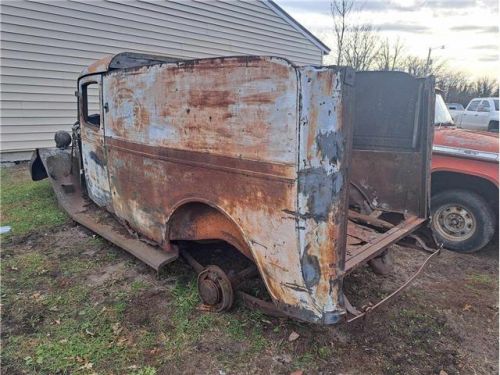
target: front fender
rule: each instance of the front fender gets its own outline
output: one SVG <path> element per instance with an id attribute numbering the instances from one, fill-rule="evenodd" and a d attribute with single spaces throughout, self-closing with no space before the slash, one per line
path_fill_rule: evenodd
<path id="1" fill-rule="evenodd" d="M 29 166 L 31 177 L 33 181 L 39 181 L 44 179 L 48 177 L 47 172 L 44 165 L 39 153 L 39 149 L 35 149 L 31 158 L 31 160 Z"/>

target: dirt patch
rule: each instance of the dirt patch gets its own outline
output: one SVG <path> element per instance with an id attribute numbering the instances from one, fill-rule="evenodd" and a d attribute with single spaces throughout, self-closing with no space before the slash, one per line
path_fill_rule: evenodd
<path id="1" fill-rule="evenodd" d="M 168 303 L 170 296 L 164 289 L 158 288 L 160 289 L 147 290 L 129 301 L 129 307 L 125 313 L 124 322 L 129 326 L 133 328 L 143 328 L 159 333 L 164 329 L 173 326 L 169 318 L 170 314 Z"/>
<path id="2" fill-rule="evenodd" d="M 13 238 L 2 244 L 2 322 L 4 353 L 2 361 L 6 373 L 86 373 L 81 368 L 90 364 L 97 373 L 136 373 L 147 370 L 157 374 L 188 373 L 247 373 L 261 374 L 274 373 L 288 374 L 301 369 L 307 374 L 325 373 L 376 374 L 438 374 L 442 370 L 450 374 L 486 374 L 498 372 L 498 246 L 493 246 L 477 254 L 463 255 L 445 251 L 434 261 L 410 289 L 362 321 L 331 327 L 322 327 L 268 317 L 245 308 L 239 302 L 229 313 L 217 314 L 200 311 L 194 274 L 182 260 L 169 265 L 160 276 L 127 254 L 79 226 L 69 224 L 53 229 Z M 351 301 L 358 306 L 378 300 L 401 284 L 425 258 L 425 254 L 394 246 L 395 273 L 385 277 L 375 275 L 367 266 L 357 270 L 345 280 L 345 288 Z M 206 255 L 205 262 L 217 263 L 212 257 L 226 251 L 209 253 L 209 245 L 198 248 L 197 256 Z M 292 331 L 300 335 L 295 341 L 288 341 Z"/>
<path id="3" fill-rule="evenodd" d="M 109 281 L 115 279 L 119 279 L 123 278 L 123 275 L 126 271 L 126 266 L 124 261 L 119 263 L 113 264 L 105 266 L 97 271 L 97 272 L 89 275 L 86 281 L 87 281 L 88 285 L 93 286 L 100 286 Z"/>

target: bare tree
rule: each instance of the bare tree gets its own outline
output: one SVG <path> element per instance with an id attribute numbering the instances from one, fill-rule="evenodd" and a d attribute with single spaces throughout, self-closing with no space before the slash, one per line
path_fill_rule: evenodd
<path id="1" fill-rule="evenodd" d="M 491 78 L 487 77 L 481 77 L 474 81 L 473 85 L 475 96 L 480 97 L 485 97 L 498 96 L 498 92 L 499 90 L 498 86 L 498 82 Z"/>
<path id="2" fill-rule="evenodd" d="M 387 37 L 382 43 L 381 41 L 377 59 L 377 68 L 381 70 L 403 70 L 402 55 L 405 47 L 404 44 L 399 37 L 392 43 Z"/>
<path id="3" fill-rule="evenodd" d="M 345 44 L 345 40 L 346 34 L 349 30 L 348 17 L 352 10 L 354 5 L 354 0 L 333 0 L 330 4 L 330 8 L 333 20 L 333 30 L 335 34 L 336 40 L 336 65 L 342 65 L 344 61 L 343 62 Z"/>
<path id="4" fill-rule="evenodd" d="M 499 83 L 492 78 L 486 77 L 482 77 L 475 80 L 469 80 L 465 73 L 450 70 L 448 69 L 441 69 L 436 76 L 436 82 L 438 87 L 445 91 L 445 101 L 448 102 L 459 103 L 465 106 L 475 97 L 485 97 L 498 96 L 499 92 Z"/>
<path id="5" fill-rule="evenodd" d="M 460 72 L 445 70 L 439 78 L 438 86 L 443 90 L 445 94 L 444 97 L 447 102 L 460 103 L 464 104 L 464 102 L 468 102 L 468 94 L 467 94 L 470 90 L 470 83 L 464 74 Z"/>
<path id="6" fill-rule="evenodd" d="M 351 23 L 352 13 L 358 10 L 356 0 L 331 0 L 330 7 L 333 20 L 333 29 L 335 37 L 335 61 L 337 65 L 348 65 L 358 71 L 371 69 L 392 70 L 399 70 L 404 71 L 414 76 L 421 77 L 431 74 L 436 77 L 436 85 L 444 90 L 446 102 L 457 102 L 465 105 L 474 97 L 498 96 L 499 90 L 498 82 L 490 78 L 485 77 L 471 81 L 462 73 L 449 70 L 446 66 L 446 61 L 437 59 L 431 62 L 422 57 L 404 54 L 404 42 L 399 38 L 391 42 L 389 39 L 381 40 L 376 30 L 372 25 Z"/>
<path id="7" fill-rule="evenodd" d="M 403 70 L 414 76 L 421 77 L 428 75 L 435 75 L 438 81 L 446 66 L 446 62 L 443 60 L 439 60 L 437 61 L 429 67 L 428 67 L 426 59 L 417 56 L 409 55 L 404 60 L 402 64 Z"/>
<path id="8" fill-rule="evenodd" d="M 355 70 L 358 71 L 368 70 L 373 67 L 373 64 L 378 54 L 379 42 L 379 38 L 374 29 L 371 25 L 364 24 L 362 25 L 351 26 L 346 35 L 344 49 L 344 62 Z"/>

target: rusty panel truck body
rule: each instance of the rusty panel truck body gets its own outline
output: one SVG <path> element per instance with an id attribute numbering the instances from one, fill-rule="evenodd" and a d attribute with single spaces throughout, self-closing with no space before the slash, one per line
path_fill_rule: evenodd
<path id="1" fill-rule="evenodd" d="M 31 165 L 32 179 L 50 178 L 59 202 L 73 219 L 133 254 L 157 270 L 179 256 L 179 241 L 222 240 L 233 246 L 254 264 L 267 289 L 275 309 L 285 315 L 309 322 L 333 324 L 344 320 L 350 305 L 343 294 L 343 277 L 353 269 L 381 255 L 387 247 L 413 232 L 426 222 L 428 214 L 430 143 L 432 139 L 433 79 L 416 79 L 402 73 L 356 75 L 350 68 L 297 66 L 282 58 L 243 56 L 180 61 L 166 57 L 122 53 L 99 61 L 84 70 L 78 80 L 78 121 L 69 140 L 67 134 L 55 134 L 59 148 L 36 150 Z M 198 285 L 203 302 L 220 310 L 229 308 L 233 299 L 232 281 L 217 267 L 201 268 Z M 376 110 L 395 99 L 399 97 L 400 123 L 377 117 Z M 355 113 L 355 100 L 364 105 L 365 115 Z M 385 213 L 395 214 L 398 219 L 385 219 Z"/>

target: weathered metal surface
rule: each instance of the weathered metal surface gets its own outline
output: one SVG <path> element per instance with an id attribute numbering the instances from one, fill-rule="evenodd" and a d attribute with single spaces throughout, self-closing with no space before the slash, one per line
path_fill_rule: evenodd
<path id="1" fill-rule="evenodd" d="M 267 315 L 272 316 L 278 318 L 286 318 L 289 316 L 275 306 L 272 302 L 262 300 L 253 296 L 242 291 L 238 291 L 237 293 L 239 297 L 243 300 L 244 304 L 249 308 L 257 310 L 266 314 Z"/>
<path id="2" fill-rule="evenodd" d="M 322 315 L 325 323 L 334 323 L 340 319 L 344 313 L 342 289 L 342 274 L 346 241 L 346 224 L 348 184 L 347 169 L 350 148 L 349 97 L 352 71 L 346 70 L 338 72 L 329 68 L 306 68 L 301 71 L 301 113 L 299 125 L 298 210 L 293 214 L 297 222 L 301 272 L 307 292 L 314 296 L 313 303 L 323 309 Z"/>
<path id="3" fill-rule="evenodd" d="M 58 202 L 73 220 L 90 229 L 104 238 L 131 253 L 142 261 L 158 271 L 166 264 L 175 260 L 178 256 L 177 248 L 173 248 L 168 252 L 150 245 L 130 236 L 122 226 L 105 212 L 92 207 L 93 203 L 83 198 L 79 179 L 78 160 L 72 158 L 70 150 L 50 149 L 41 149 L 35 151 L 31 167 L 32 179 L 37 180 L 49 177 Z"/>
<path id="4" fill-rule="evenodd" d="M 86 185 L 89 196 L 96 204 L 102 207 L 111 207 L 111 195 L 108 174 L 106 151 L 104 145 L 104 127 L 102 123 L 103 113 L 99 113 L 95 115 L 94 123 L 87 122 L 87 120 L 83 114 L 88 112 L 86 105 L 86 101 L 81 97 L 84 91 L 83 87 L 90 84 L 97 84 L 99 88 L 102 80 L 101 75 L 94 75 L 85 77 L 79 81 L 79 92 L 82 93 L 79 98 L 79 107 L 80 119 L 82 158 L 86 176 Z"/>
<path id="5" fill-rule="evenodd" d="M 497 133 L 481 131 L 474 131 L 449 127 L 439 127 L 435 129 L 434 138 L 434 144 L 436 145 L 473 150 L 483 152 L 488 152 L 498 154 L 499 152 L 499 134 Z"/>
<path id="6" fill-rule="evenodd" d="M 384 249 L 393 244 L 398 242 L 399 240 L 412 233 L 426 221 L 425 219 L 412 216 L 410 217 L 386 232 L 377 236 L 376 240 L 371 237 L 366 238 L 365 243 L 360 246 L 350 246 L 346 255 L 345 270 L 346 273 L 350 272 L 355 268 L 376 256 Z M 362 238 L 367 234 L 361 229 L 356 230 L 351 228 L 353 236 Z"/>
<path id="7" fill-rule="evenodd" d="M 359 221 L 360 223 L 364 223 L 383 229 L 390 229 L 394 227 L 394 224 L 392 224 L 388 222 L 369 215 L 365 215 L 352 210 L 349 210 L 349 218 L 350 220 Z"/>
<path id="8" fill-rule="evenodd" d="M 361 72 L 356 74 L 356 112 L 354 129 L 351 182 L 365 197 L 372 209 L 415 215 L 421 218 L 426 218 L 429 204 L 429 196 L 431 148 L 433 129 L 434 87 L 432 78 L 417 79 L 405 73 L 383 72 Z"/>
<path id="9" fill-rule="evenodd" d="M 238 57 L 210 59 L 113 70 L 103 76 L 104 138 L 113 212 L 134 229 L 163 246 L 173 239 L 224 239 L 255 261 L 273 301 L 289 314 L 311 322 L 335 323 L 344 315 L 341 286 L 347 205 L 347 166 L 349 142 L 348 108 L 341 98 L 349 93 L 345 73 L 334 68 L 298 68 L 279 58 Z"/>
<path id="10" fill-rule="evenodd" d="M 108 55 L 96 61 L 83 69 L 82 70 L 79 77 L 83 77 L 87 75 L 102 73 L 108 71 L 110 62 L 114 57 L 114 55 Z"/>
<path id="11" fill-rule="evenodd" d="M 499 138 L 498 133 L 484 132 L 474 132 L 462 129 L 448 128 L 438 128 L 435 132 L 432 161 L 432 172 L 453 172 L 483 178 L 491 182 L 498 187 L 499 185 L 499 170 L 498 166 L 499 154 Z"/>
<path id="12" fill-rule="evenodd" d="M 198 274 L 198 288 L 199 294 L 203 302 L 212 310 L 218 312 L 230 309 L 234 301 L 234 295 L 232 285 L 230 280 L 225 273 L 220 267 L 214 265 L 210 265 Z"/>
<path id="13" fill-rule="evenodd" d="M 357 140 L 364 157 L 353 161 L 355 180 L 349 178 L 353 114 L 354 72 L 333 67 L 297 67 L 282 59 L 269 57 L 231 57 L 178 62 L 121 54 L 90 67 L 79 80 L 80 115 L 83 167 L 89 198 L 115 215 L 125 227 L 166 250 L 158 253 L 170 260 L 177 256 L 177 248 L 171 241 L 221 239 L 231 244 L 254 262 L 276 307 L 285 314 L 305 321 L 332 324 L 344 318 L 346 313 L 341 283 L 346 272 L 376 256 L 385 248 L 413 231 L 425 221 L 428 199 L 429 123 L 432 95 L 430 81 L 415 82 L 404 76 L 403 81 L 416 90 L 417 104 L 408 120 L 397 125 L 395 146 L 383 134 L 390 130 L 386 124 Z M 372 200 L 379 197 L 382 209 L 406 213 L 399 224 L 383 233 L 350 222 L 348 231 L 349 182 L 358 187 L 354 202 L 362 209 L 353 220 L 361 220 L 376 206 Z M 87 204 L 81 199 L 71 200 L 67 209 L 74 218 L 111 241 L 152 263 L 151 246 L 145 249 L 121 236 L 120 231 L 87 214 L 74 214 Z M 97 81 L 102 89 L 100 123 L 86 121 L 82 98 L 84 84 Z M 217 272 L 209 272 L 200 284 L 204 298 L 226 308 Z M 73 190 L 62 186 L 54 188 L 60 199 L 80 195 L 79 189 Z M 244 296 L 246 301 L 272 311 L 276 310 L 267 303 Z M 417 167 L 409 175 L 398 171 L 413 164 Z M 417 189 L 402 196 L 401 190 Z M 362 128 L 368 126 L 357 116 Z"/>
<path id="14" fill-rule="evenodd" d="M 110 70 L 117 69 L 122 69 L 157 64 L 167 62 L 173 62 L 180 61 L 183 59 L 168 57 L 169 56 L 154 55 L 139 53 L 127 52 L 123 52 L 115 55 L 108 55 L 96 61 L 82 70 L 79 77 L 83 77 L 87 75 L 100 74 L 105 73 Z"/>

